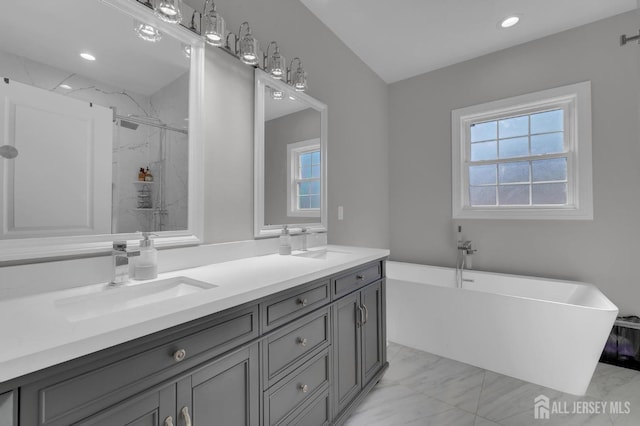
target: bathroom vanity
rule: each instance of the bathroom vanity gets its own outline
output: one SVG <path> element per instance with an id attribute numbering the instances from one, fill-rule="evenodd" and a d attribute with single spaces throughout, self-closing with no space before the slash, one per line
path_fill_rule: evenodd
<path id="1" fill-rule="evenodd" d="M 211 265 L 160 275 L 166 281 L 168 275 L 218 284 L 215 288 L 174 298 L 175 310 L 147 317 L 152 308 L 161 309 L 169 305 L 164 302 L 104 314 L 99 317 L 69 316 L 69 311 L 60 310 L 60 296 L 69 300 L 68 291 L 49 293 L 47 298 L 32 297 L 1 302 L 6 308 L 10 303 L 21 304 L 18 309 L 37 309 L 45 320 L 55 323 L 54 310 L 67 324 L 58 323 L 59 337 L 48 341 L 42 330 L 34 330 L 23 337 L 41 342 L 40 352 L 31 354 L 20 348 L 0 361 L 0 424 L 16 426 L 55 425 L 161 425 L 166 426 L 257 425 L 341 425 L 352 410 L 381 377 L 387 367 L 385 343 L 385 260 L 388 250 L 330 247 L 289 256 L 268 255 Z M 36 365 L 44 359 L 69 359 L 37 370 L 4 380 L 20 368 L 20 349 Z M 52 311 L 37 306 L 46 299 L 54 307 Z M 84 324 L 94 329 L 95 336 L 80 330 Z M 89 288 L 81 297 L 93 297 Z M 105 347 L 88 354 L 97 344 Z M 119 334 L 122 342 L 111 346 Z"/>

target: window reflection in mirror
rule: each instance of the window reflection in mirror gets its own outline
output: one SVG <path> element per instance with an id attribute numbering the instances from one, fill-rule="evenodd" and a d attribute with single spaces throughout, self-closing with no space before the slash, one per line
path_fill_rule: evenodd
<path id="1" fill-rule="evenodd" d="M 0 214 L 10 226 L 0 235 L 0 239 L 183 230 L 188 229 L 188 156 L 189 148 L 188 119 L 190 59 L 181 41 L 161 32 L 161 39 L 154 42 L 143 40 L 139 35 L 140 22 L 112 6 L 99 0 L 63 0 L 52 2 L 7 1 L 0 19 L 0 74 L 5 80 L 0 82 L 3 110 L 0 134 L 10 136 L 0 144 L 10 144 L 19 151 L 14 160 L 2 160 L 1 188 L 5 195 Z M 80 53 L 90 53 L 96 60 L 85 60 Z"/>
<path id="2" fill-rule="evenodd" d="M 267 85 L 265 92 L 265 108 L 264 137 L 265 159 L 264 171 L 265 215 L 264 220 L 266 225 L 280 225 L 296 223 L 311 223 L 318 222 L 320 217 L 320 112 L 288 96 L 275 100 L 271 95 L 273 89 Z"/>
<path id="3" fill-rule="evenodd" d="M 292 87 L 281 81 L 275 80 L 260 70 L 256 70 L 255 161 L 255 237 L 277 236 L 284 224 L 296 232 L 302 228 L 315 232 L 326 232 L 326 158 L 327 106 L 305 93 L 296 92 Z"/>

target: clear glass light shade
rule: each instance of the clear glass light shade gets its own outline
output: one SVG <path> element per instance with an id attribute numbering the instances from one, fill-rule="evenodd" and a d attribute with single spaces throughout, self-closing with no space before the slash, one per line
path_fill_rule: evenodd
<path id="1" fill-rule="evenodd" d="M 182 21 L 182 14 L 181 10 L 182 4 L 182 0 L 156 0 L 154 8 L 155 14 L 161 19 L 166 22 L 178 24 Z"/>
<path id="2" fill-rule="evenodd" d="M 294 75 L 293 83 L 294 87 L 295 90 L 298 91 L 302 92 L 306 90 L 307 88 L 307 76 L 305 71 L 300 67 L 298 67 Z"/>
<path id="3" fill-rule="evenodd" d="M 209 13 L 204 15 L 203 32 L 206 42 L 214 46 L 223 46 L 225 39 L 225 22 L 222 16 L 216 12 L 214 7 Z"/>
<path id="4" fill-rule="evenodd" d="M 271 95 L 272 99 L 277 100 L 281 100 L 284 98 L 284 94 L 282 91 L 275 89 L 272 88 L 271 91 Z"/>
<path id="5" fill-rule="evenodd" d="M 150 42 L 156 42 L 162 39 L 162 35 L 159 30 L 151 25 L 138 21 L 134 21 L 134 30 L 139 37 L 144 40 Z"/>
<path id="6" fill-rule="evenodd" d="M 240 39 L 239 46 L 239 55 L 242 62 L 249 65 L 258 65 L 258 43 L 256 39 L 249 33 Z"/>
<path id="7" fill-rule="evenodd" d="M 279 50 L 277 48 L 269 60 L 269 71 L 272 77 L 277 79 L 281 79 L 285 76 L 286 70 L 286 61 L 284 56 L 280 54 Z"/>

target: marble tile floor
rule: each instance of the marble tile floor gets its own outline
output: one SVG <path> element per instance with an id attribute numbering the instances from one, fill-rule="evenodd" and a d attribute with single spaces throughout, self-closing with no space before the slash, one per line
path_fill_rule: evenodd
<path id="1" fill-rule="evenodd" d="M 401 425 L 424 426 L 489 426 L 558 425 L 621 426 L 640 425 L 640 372 L 600 363 L 597 367 L 586 395 L 582 397 L 574 396 L 431 354 L 396 344 L 390 343 L 388 347 L 389 368 L 381 381 L 346 422 L 344 426 L 392 426 Z M 542 394 L 547 396 L 553 405 L 568 413 L 552 412 L 547 420 L 534 419 L 534 398 Z M 611 409 L 611 402 L 619 402 L 624 405 L 627 401 L 630 413 L 617 413 Z M 607 403 L 605 412 L 588 414 L 583 412 L 600 405 L 603 401 Z M 575 409 L 582 409 L 583 413 L 574 413 Z"/>

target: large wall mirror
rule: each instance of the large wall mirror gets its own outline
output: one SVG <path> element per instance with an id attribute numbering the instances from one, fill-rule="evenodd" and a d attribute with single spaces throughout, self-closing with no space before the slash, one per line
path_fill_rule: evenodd
<path id="1" fill-rule="evenodd" d="M 149 8 L 134 0 L 57 0 L 41 2 L 13 1 L 4 3 L 0 23 L 0 210 L 0 261 L 92 253 L 109 250 L 112 240 L 138 239 L 141 231 L 156 232 L 158 246 L 199 243 L 202 230 L 202 98 L 204 47 L 201 38 L 185 28 L 159 21 Z"/>
<path id="2" fill-rule="evenodd" d="M 265 237 L 278 235 L 285 224 L 294 231 L 304 228 L 313 232 L 322 232 L 327 230 L 326 176 L 327 122 L 327 106 L 304 93 L 297 92 L 290 86 L 256 68 L 255 81 L 255 201 L 254 228 L 256 237 Z"/>

